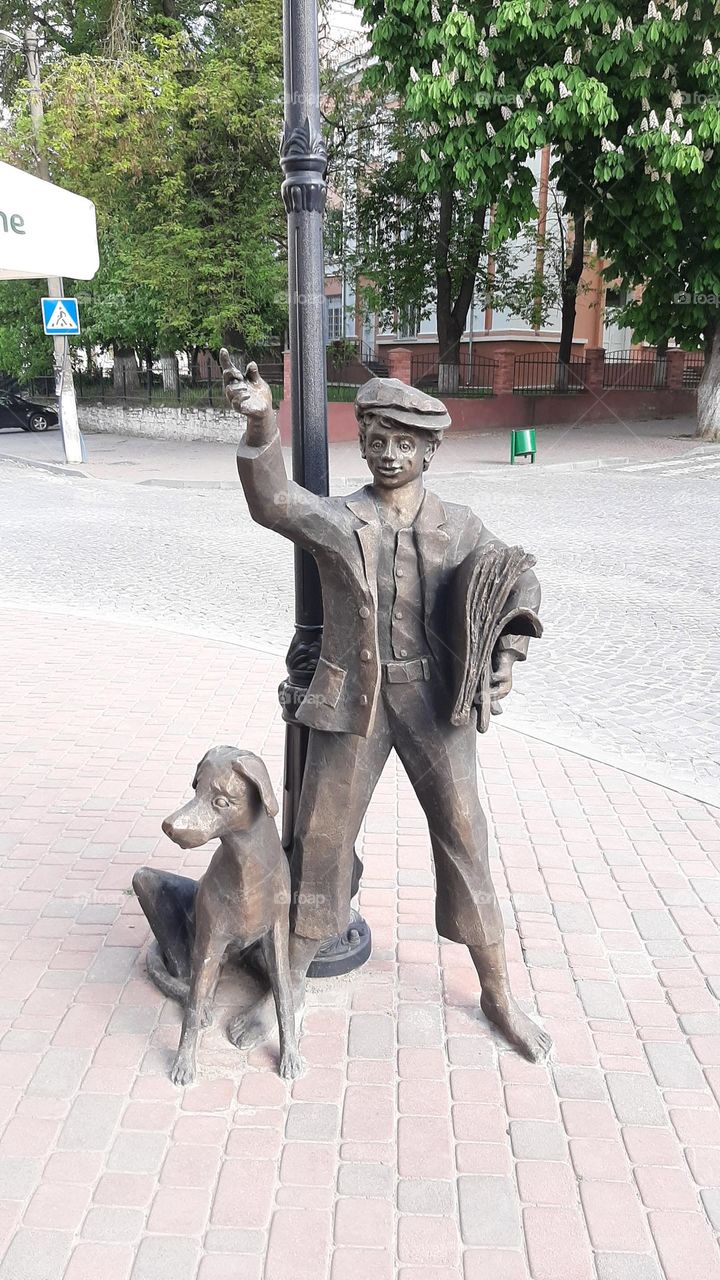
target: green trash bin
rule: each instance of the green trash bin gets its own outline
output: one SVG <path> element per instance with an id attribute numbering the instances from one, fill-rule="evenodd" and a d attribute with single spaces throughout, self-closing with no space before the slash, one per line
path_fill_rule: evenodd
<path id="1" fill-rule="evenodd" d="M 510 462 L 512 465 L 517 457 L 530 455 L 532 464 L 535 460 L 536 448 L 536 438 L 535 429 L 519 429 L 515 430 L 511 430 L 510 449 Z"/>

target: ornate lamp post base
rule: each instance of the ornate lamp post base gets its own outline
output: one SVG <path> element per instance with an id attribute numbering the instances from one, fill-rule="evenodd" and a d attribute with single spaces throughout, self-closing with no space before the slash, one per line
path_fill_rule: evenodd
<path id="1" fill-rule="evenodd" d="M 372 948 L 372 940 L 369 926 L 356 910 L 352 910 L 350 922 L 345 932 L 322 944 L 308 970 L 308 978 L 329 978 L 341 976 L 352 971 L 365 963 L 370 956 Z"/>

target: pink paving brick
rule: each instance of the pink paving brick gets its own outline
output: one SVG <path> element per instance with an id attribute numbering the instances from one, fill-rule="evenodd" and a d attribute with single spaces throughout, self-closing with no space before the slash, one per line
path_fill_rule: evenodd
<path id="1" fill-rule="evenodd" d="M 131 1246 L 125 1244 L 81 1243 L 74 1249 L 63 1280 L 105 1280 L 128 1280 L 133 1264 L 135 1252 Z"/>
<path id="2" fill-rule="evenodd" d="M 392 1204 L 383 1200 L 349 1197 L 338 1200 L 335 1212 L 335 1241 L 337 1245 L 361 1246 L 371 1241 L 378 1246 L 390 1247 L 393 1233 L 393 1213 Z"/>
<path id="3" fill-rule="evenodd" d="M 213 1225 L 225 1227 L 264 1228 L 269 1220 L 276 1174 L 274 1161 L 226 1160 L 221 1169 L 211 1215 Z"/>
<path id="4" fill-rule="evenodd" d="M 358 1280 L 362 1277 L 372 1277 L 372 1280 L 394 1280 L 395 1273 L 393 1261 L 394 1249 L 370 1248 L 355 1248 L 339 1247 L 334 1250 L 332 1261 L 331 1280 Z"/>
<path id="5" fill-rule="evenodd" d="M 572 1168 L 565 1163 L 552 1161 L 532 1161 L 518 1161 L 516 1165 L 516 1173 L 521 1201 L 529 1205 L 541 1205 L 561 1207 L 573 1207 L 577 1202 L 577 1187 Z"/>
<path id="6" fill-rule="evenodd" d="M 665 1210 L 649 1214 L 650 1227 L 656 1244 L 666 1280 L 720 1280 L 720 1261 L 714 1237 L 703 1215 L 699 1213 L 684 1213 Z"/>
<path id="7" fill-rule="evenodd" d="M 594 1270 L 583 1217 L 578 1209 L 536 1208 L 527 1208 L 523 1214 L 525 1237 L 533 1280 L 594 1280 Z"/>
<path id="8" fill-rule="evenodd" d="M 595 1249 L 602 1252 L 618 1251 L 641 1252 L 647 1249 L 650 1243 L 641 1206 L 634 1188 L 630 1184 L 583 1181 L 580 1188 L 582 1204 L 588 1226 L 591 1241 Z"/>
<path id="9" fill-rule="evenodd" d="M 264 1280 L 315 1280 L 324 1273 L 330 1248 L 331 1221 L 329 1215 L 321 1212 L 284 1208 L 276 1211 L 272 1219 Z M 300 1239 L 303 1245 L 302 1249 L 297 1248 Z"/>
<path id="10" fill-rule="evenodd" d="M 401 1263 L 408 1263 L 437 1266 L 446 1266 L 455 1264 L 459 1256 L 459 1235 L 456 1223 L 448 1218 L 432 1218 L 415 1215 L 405 1215 L 400 1217 L 398 1224 L 398 1256 Z"/>

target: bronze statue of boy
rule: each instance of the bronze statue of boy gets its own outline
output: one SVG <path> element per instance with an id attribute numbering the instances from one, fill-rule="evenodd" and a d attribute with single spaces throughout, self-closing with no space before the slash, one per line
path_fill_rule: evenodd
<path id="1" fill-rule="evenodd" d="M 252 517 L 310 551 L 318 563 L 325 609 L 321 657 L 297 718 L 311 729 L 292 853 L 293 902 L 290 953 L 296 1008 L 301 1008 L 305 975 L 321 942 L 341 932 L 348 923 L 355 839 L 390 750 L 396 750 L 428 820 L 437 880 L 436 922 L 439 935 L 467 945 L 480 980 L 482 1010 L 512 1045 L 534 1061 L 546 1055 L 551 1040 L 518 1006 L 510 990 L 500 911 L 489 872 L 487 825 L 477 794 L 475 717 L 460 727 L 451 723 L 453 640 L 448 606 L 453 574 L 475 547 L 497 542 L 469 508 L 441 502 L 422 480 L 451 420 L 442 402 L 394 379 L 373 379 L 360 389 L 356 404 L 361 452 L 373 474 L 370 485 L 346 497 L 316 496 L 287 478 L 269 390 L 252 363 L 243 375 L 222 351 L 226 397 L 233 408 L 247 418 L 247 429 L 238 449 L 238 470 Z M 525 658 L 528 641 L 522 636 L 502 635 L 492 658 L 492 697 L 495 702 L 511 691 L 513 661 Z M 230 1038 L 242 1049 L 264 1040 L 275 1023 L 270 995 L 231 1023 Z M 524 571 L 509 603 L 536 609 L 541 593 L 533 572 Z"/>

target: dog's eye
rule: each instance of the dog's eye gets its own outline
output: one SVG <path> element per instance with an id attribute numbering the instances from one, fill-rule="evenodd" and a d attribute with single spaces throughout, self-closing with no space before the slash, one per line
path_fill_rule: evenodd
<path id="1" fill-rule="evenodd" d="M 222 795 L 218 795 L 214 798 L 213 803 L 214 807 L 221 808 L 225 808 L 230 806 L 230 801 L 226 796 Z"/>

